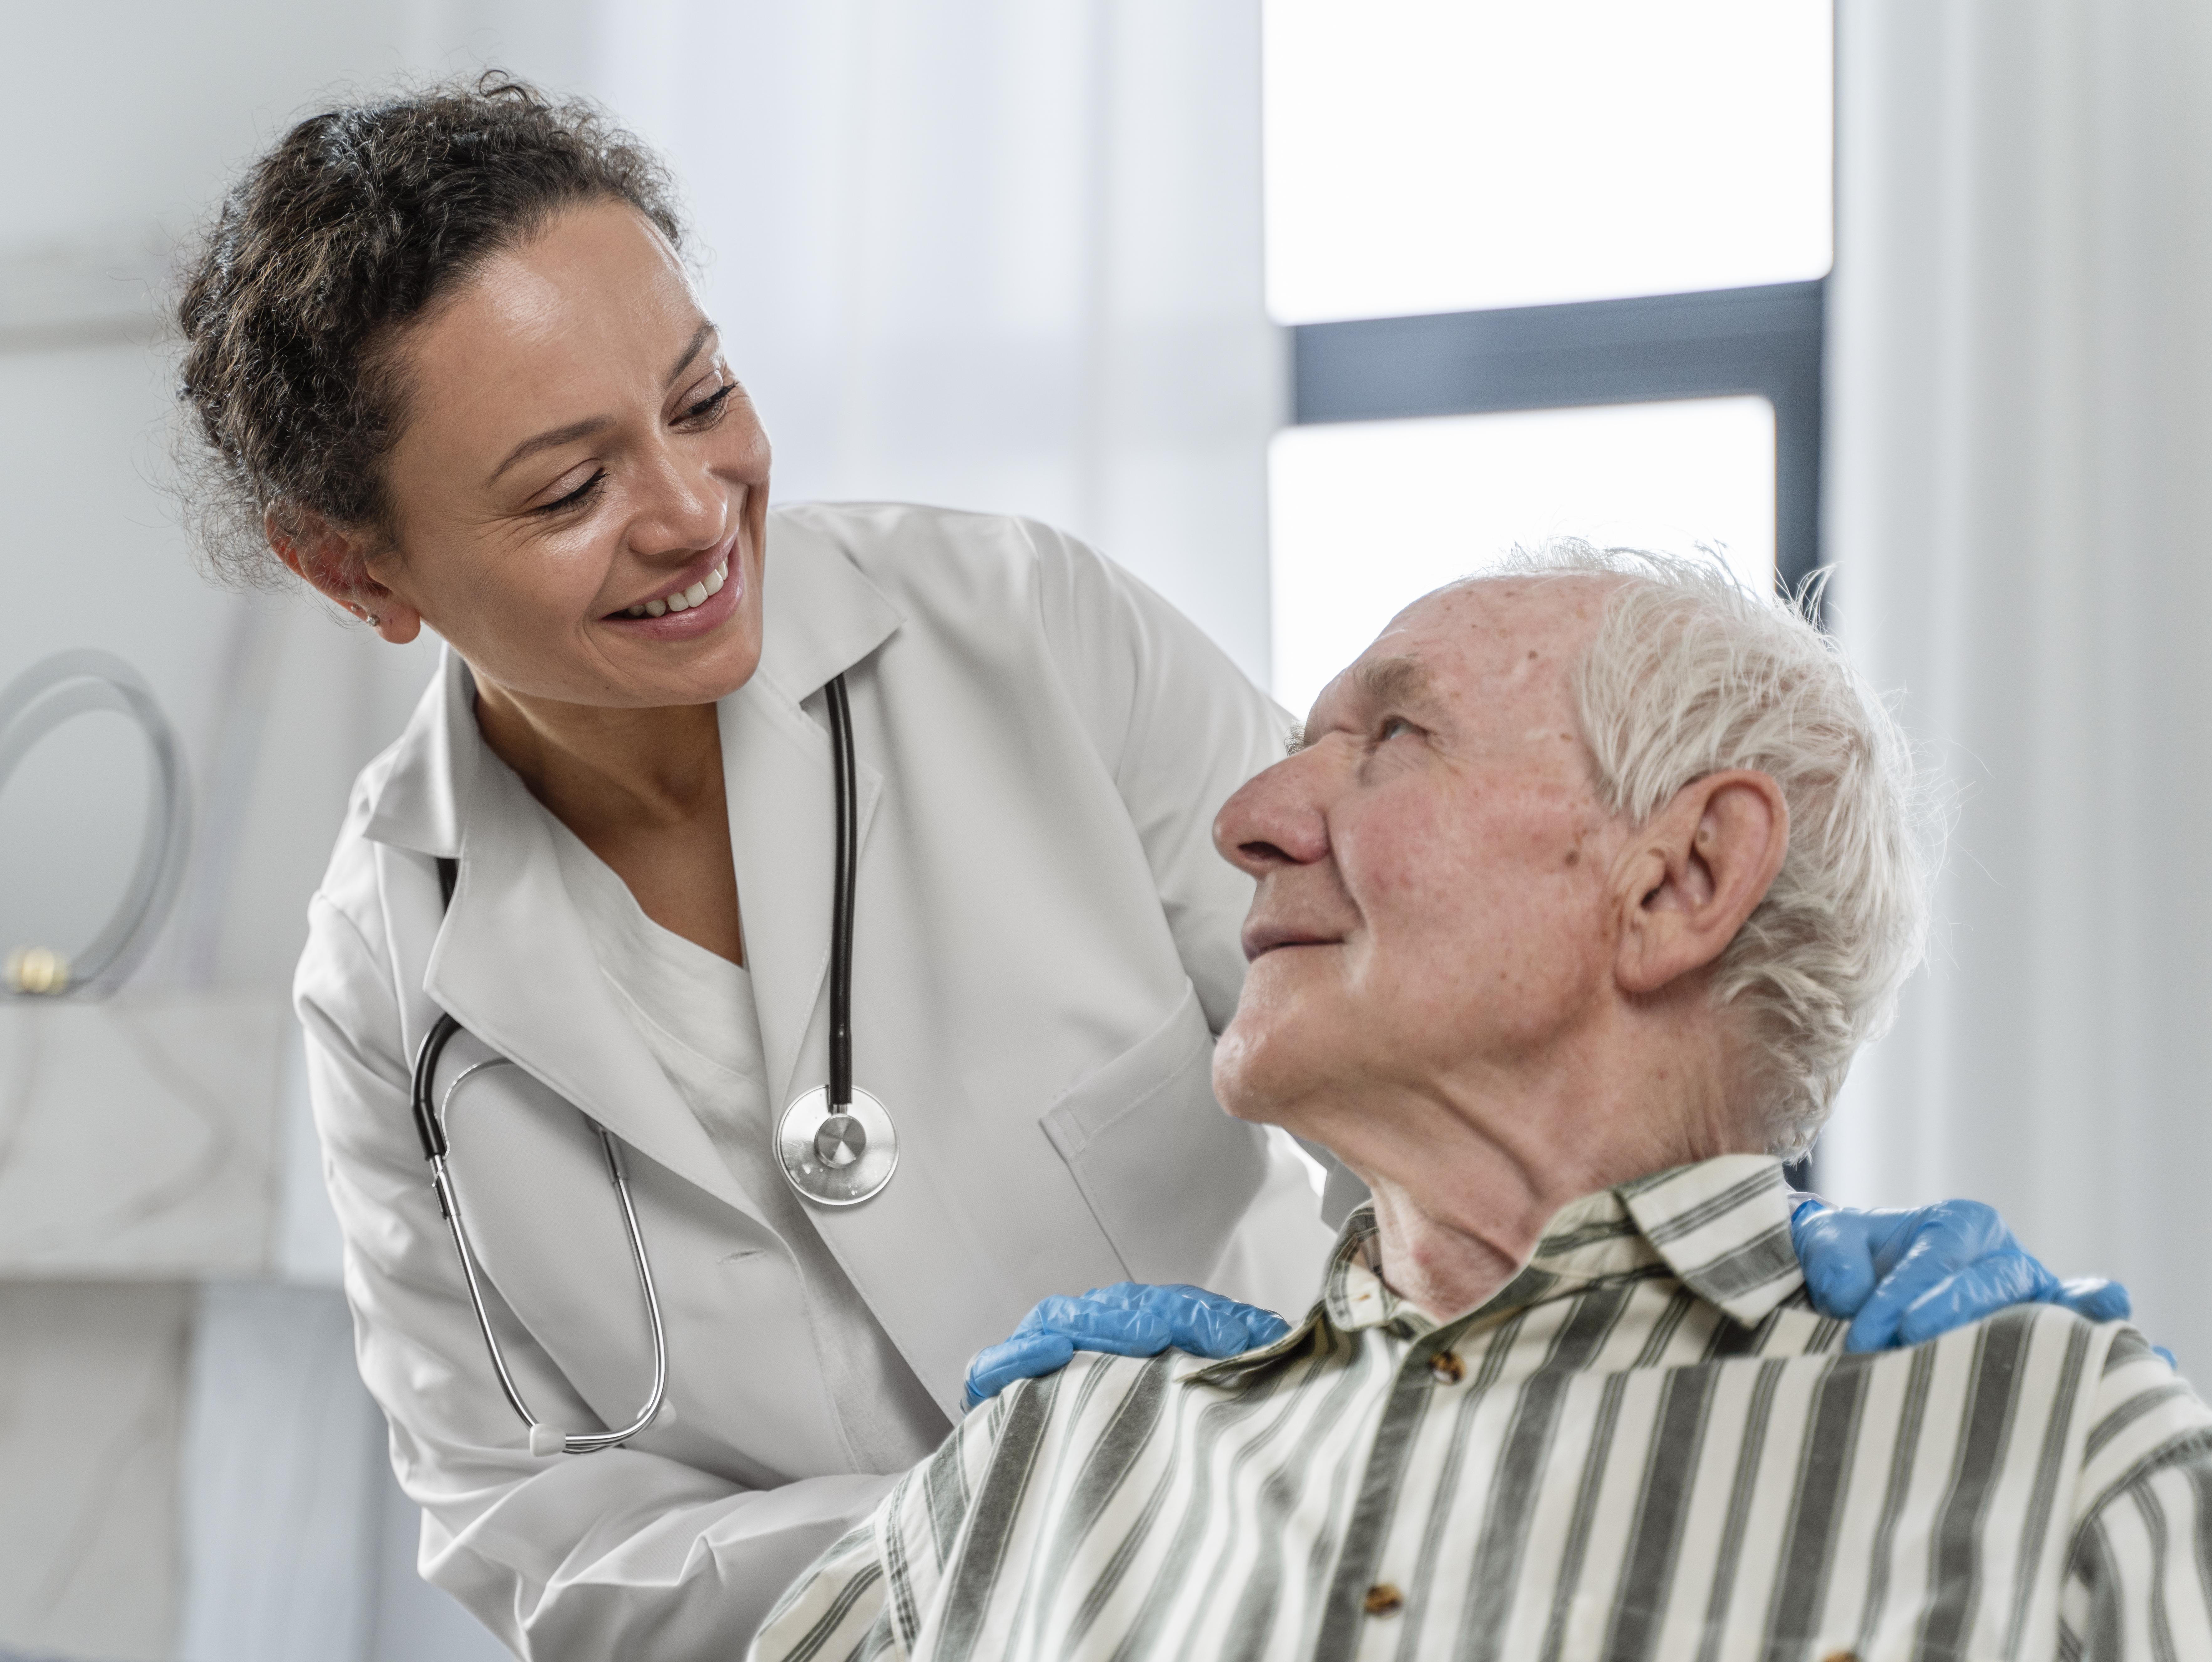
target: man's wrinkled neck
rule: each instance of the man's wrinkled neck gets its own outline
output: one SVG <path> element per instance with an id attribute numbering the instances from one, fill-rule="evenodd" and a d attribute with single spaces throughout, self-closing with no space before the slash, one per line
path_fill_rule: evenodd
<path id="1" fill-rule="evenodd" d="M 1363 1172 L 1373 1198 L 1377 1229 L 1378 1272 L 1394 1292 L 1436 1320 L 1446 1320 L 1478 1307 L 1505 1286 L 1530 1259 L 1549 1221 L 1567 1202 L 1604 1184 L 1586 1168 L 1548 1157 L 1549 1151 L 1512 1138 L 1496 1137 L 1455 1115 L 1466 1130 L 1457 1136 L 1440 1129 L 1426 1141 L 1457 1144 L 1443 1159 L 1382 1159 Z"/>
<path id="2" fill-rule="evenodd" d="M 1371 1189 L 1377 1229 L 1377 1272 L 1392 1291 L 1435 1321 L 1442 1322 L 1480 1306 L 1510 1282 L 1533 1253 L 1542 1227 L 1528 1228 L 1525 1213 L 1502 1223 L 1488 1221 L 1469 1228 L 1451 1216 L 1428 1208 L 1395 1185 L 1384 1184 Z"/>
<path id="3" fill-rule="evenodd" d="M 1437 1320 L 1453 1318 L 1487 1302 L 1530 1261 L 1551 1219 L 1575 1200 L 1651 1173 L 1759 1147 L 1722 1075 L 1718 1050 L 1669 1045 L 1662 1053 L 1621 1056 L 1519 1080 L 1490 1075 L 1456 1087 L 1443 1083 L 1361 1115 L 1360 1147 L 1336 1152 L 1368 1184 L 1375 1202 L 1380 1275 L 1395 1293 Z"/>

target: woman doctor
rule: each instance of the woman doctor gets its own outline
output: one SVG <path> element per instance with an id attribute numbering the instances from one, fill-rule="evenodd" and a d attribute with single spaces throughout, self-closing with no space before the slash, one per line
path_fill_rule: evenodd
<path id="1" fill-rule="evenodd" d="M 434 627 L 449 648 L 411 723 L 360 778 L 312 916 L 295 988 L 365 1378 L 390 1419 L 394 1466 L 424 1514 L 421 1567 L 526 1657 L 733 1655 L 785 1583 L 948 1432 L 972 1357 L 1045 1296 L 1116 1282 L 1203 1282 L 1271 1304 L 1303 1304 L 1328 1239 L 1297 1162 L 1212 1104 L 1210 1048 L 1238 996 L 1248 882 L 1211 850 L 1214 809 L 1285 745 L 1285 721 L 1188 622 L 1081 544 L 1023 521 L 896 506 L 769 508 L 769 444 L 687 278 L 666 180 L 653 159 L 593 115 L 490 79 L 304 120 L 243 174 L 187 277 L 184 396 L 209 446 L 204 507 L 254 531 L 219 546 L 234 562 L 267 552 L 393 643 Z M 842 677 L 857 753 L 853 1075 L 890 1117 L 896 1169 L 864 1204 L 819 1205 L 788 1181 L 774 1136 L 787 1103 L 826 1081 L 836 817 L 829 698 Z M 1855 1300 L 1902 1258 L 1877 1326 L 1942 1324 L 2044 1287 L 1991 1217 L 1957 1208 L 1885 1221 L 1831 1213 L 1826 1273 Z M 1224 1301 L 1164 1291 L 1052 1305 L 982 1370 L 981 1386 L 1063 1360 L 1070 1342 L 1238 1348 L 1264 1320 Z M 441 1014 L 460 1024 L 433 1081 L 492 1319 L 543 1453 L 500 1389 L 410 1114 L 410 1068 Z M 665 1403 L 650 1427 L 608 1452 L 561 1454 L 546 1435 L 626 1426 L 653 1393 L 655 1340 L 594 1122 L 622 1152 L 665 1332 Z"/>

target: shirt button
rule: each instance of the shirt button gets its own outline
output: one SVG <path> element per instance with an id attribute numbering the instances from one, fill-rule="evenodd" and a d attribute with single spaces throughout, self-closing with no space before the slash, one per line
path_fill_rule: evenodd
<path id="1" fill-rule="evenodd" d="M 1402 1608 L 1404 1601 L 1402 1592 L 1392 1584 L 1378 1583 L 1370 1587 L 1364 1598 L 1363 1607 L 1367 1615 L 1383 1616 L 1394 1614 Z"/>
<path id="2" fill-rule="evenodd" d="M 1430 1361 L 1429 1368 L 1435 1379 L 1440 1384 L 1458 1384 L 1465 1378 L 1464 1362 L 1454 1351 L 1437 1352 Z"/>

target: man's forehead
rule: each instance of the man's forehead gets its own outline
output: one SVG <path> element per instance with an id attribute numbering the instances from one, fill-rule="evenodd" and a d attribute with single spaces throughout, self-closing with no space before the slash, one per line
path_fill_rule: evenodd
<path id="1" fill-rule="evenodd" d="M 1605 600 L 1620 581 L 1606 574 L 1562 573 L 1477 575 L 1432 591 L 1405 609 L 1398 622 L 1450 631 L 1474 645 L 1526 640 L 1534 644 L 1569 637 L 1578 639 L 1593 630 Z"/>
<path id="2" fill-rule="evenodd" d="M 1347 675 L 1348 690 L 1365 703 L 1395 704 L 1449 700 L 1455 693 L 1481 692 L 1486 699 L 1516 687 L 1536 692 L 1564 688 L 1565 673 L 1593 635 L 1610 583 L 1578 575 L 1557 577 L 1475 577 L 1430 594 L 1400 614 Z"/>

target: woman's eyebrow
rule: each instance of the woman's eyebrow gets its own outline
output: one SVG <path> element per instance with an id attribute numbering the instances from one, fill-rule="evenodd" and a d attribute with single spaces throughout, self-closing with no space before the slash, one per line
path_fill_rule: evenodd
<path id="1" fill-rule="evenodd" d="M 716 326 L 711 320 L 702 320 L 684 351 L 669 372 L 664 384 L 665 387 L 672 385 L 699 354 L 708 339 L 715 333 Z"/>
<path id="2" fill-rule="evenodd" d="M 487 478 L 487 484 L 494 483 L 509 468 L 527 456 L 540 451 L 588 436 L 612 424 L 613 417 L 599 416 L 588 418 L 538 434 L 522 441 L 500 464 Z"/>

